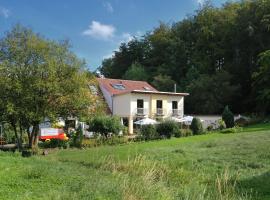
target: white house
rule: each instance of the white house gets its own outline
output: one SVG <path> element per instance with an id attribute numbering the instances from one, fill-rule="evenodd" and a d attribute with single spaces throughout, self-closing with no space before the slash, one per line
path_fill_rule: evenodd
<path id="1" fill-rule="evenodd" d="M 144 118 L 148 117 L 154 119 L 162 119 L 174 116 L 178 118 L 182 118 L 184 113 L 184 97 L 188 95 L 187 93 L 162 92 L 157 90 L 152 86 L 146 82 L 142 81 L 137 81 L 114 79 L 98 78 L 99 86 L 108 105 L 112 114 L 120 117 L 128 121 L 129 133 L 133 135 L 133 121 L 136 119 Z"/>

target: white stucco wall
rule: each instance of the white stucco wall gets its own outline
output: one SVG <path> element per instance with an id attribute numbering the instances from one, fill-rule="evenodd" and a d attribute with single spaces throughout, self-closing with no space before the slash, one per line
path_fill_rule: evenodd
<path id="1" fill-rule="evenodd" d="M 112 100 L 111 99 L 112 104 L 110 108 L 112 109 L 113 115 L 116 115 L 122 117 L 136 116 L 137 112 L 137 100 L 141 98 L 144 102 L 144 110 L 147 114 L 143 116 L 145 117 L 150 117 L 154 115 L 155 105 L 156 107 L 155 101 L 160 98 L 156 95 L 146 94 L 129 93 L 125 94 L 114 96 Z M 184 111 L 184 97 L 180 96 L 162 95 L 163 100 L 167 99 L 163 103 L 163 109 L 167 111 L 163 113 L 166 115 L 162 117 L 164 117 L 164 118 L 172 116 L 172 101 L 177 101 L 178 103 L 178 108 L 181 112 L 181 115 L 177 117 L 183 117 Z"/>
<path id="2" fill-rule="evenodd" d="M 172 103 L 173 101 L 177 101 L 178 103 L 178 110 L 182 111 L 181 112 L 181 116 L 178 117 L 183 117 L 184 111 L 184 97 L 180 96 L 168 96 L 167 101 L 167 116 L 173 115 L 172 114 Z"/>
<path id="3" fill-rule="evenodd" d="M 138 94 L 132 93 L 131 96 L 131 107 L 130 107 L 132 115 L 135 116 L 137 112 L 137 101 L 138 99 L 142 99 L 144 102 L 144 109 L 146 113 L 145 117 L 148 117 L 149 116 L 150 108 L 149 110 L 150 106 L 150 95 L 148 94 Z"/>
<path id="4" fill-rule="evenodd" d="M 129 93 L 125 94 L 116 96 L 113 97 L 113 106 L 112 111 L 114 116 L 115 115 L 122 117 L 129 117 L 131 115 L 130 106 L 131 102 L 130 104 L 131 94 Z"/>
<path id="5" fill-rule="evenodd" d="M 150 95 L 146 94 L 141 94 L 127 93 L 129 94 L 125 94 L 116 96 L 113 97 L 113 114 L 118 116 L 123 117 L 136 116 L 137 112 L 137 101 L 138 99 L 142 99 L 144 102 L 144 108 L 146 112 L 145 118 L 149 116 L 150 106 Z"/>

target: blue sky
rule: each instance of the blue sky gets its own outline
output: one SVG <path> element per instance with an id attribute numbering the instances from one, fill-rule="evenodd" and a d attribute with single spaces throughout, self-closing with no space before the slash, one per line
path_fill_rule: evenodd
<path id="1" fill-rule="evenodd" d="M 47 38 L 57 40 L 70 39 L 72 46 L 72 51 L 76 53 L 79 57 L 85 59 L 90 69 L 93 70 L 101 64 L 103 58 L 110 56 L 117 48 L 121 42 L 128 41 L 134 36 L 139 36 L 150 30 L 154 27 L 158 26 L 159 21 L 170 23 L 181 20 L 189 14 L 193 14 L 196 9 L 198 9 L 203 0 L 0 0 L 0 37 L 14 25 L 18 23 L 31 28 Z M 213 0 L 213 5 L 220 6 L 226 0 Z"/>

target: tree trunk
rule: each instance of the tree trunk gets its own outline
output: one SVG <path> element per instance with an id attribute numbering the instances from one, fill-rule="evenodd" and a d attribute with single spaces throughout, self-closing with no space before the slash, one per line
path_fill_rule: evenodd
<path id="1" fill-rule="evenodd" d="M 32 149 L 36 147 L 38 143 L 38 139 L 39 125 L 40 124 L 36 123 L 33 125 L 33 128 L 30 139 L 30 143 L 29 144 L 30 148 L 32 148 Z"/>
<path id="2" fill-rule="evenodd" d="M 21 141 L 18 135 L 16 124 L 17 123 L 12 123 L 12 126 L 15 134 L 15 138 L 16 138 L 19 151 L 23 150 L 22 149 L 21 145 Z"/>
<path id="3" fill-rule="evenodd" d="M 30 146 L 31 140 L 31 138 L 30 127 L 27 127 L 27 130 L 26 130 L 28 138 L 28 146 L 30 149 L 31 144 Z"/>
<path id="4" fill-rule="evenodd" d="M 20 133 L 19 138 L 21 144 L 21 148 L 23 144 L 23 129 L 20 121 L 19 125 L 19 129 Z"/>

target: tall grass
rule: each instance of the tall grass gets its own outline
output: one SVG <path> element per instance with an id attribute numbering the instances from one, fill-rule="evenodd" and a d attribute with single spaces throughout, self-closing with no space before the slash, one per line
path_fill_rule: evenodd
<path id="1" fill-rule="evenodd" d="M 270 137 L 270 131 L 261 131 L 257 132 L 242 132 L 238 134 L 212 134 L 176 139 L 155 141 L 113 146 L 103 146 L 84 150 L 72 149 L 51 151 L 48 156 L 34 156 L 30 158 L 23 158 L 18 154 L 0 152 L 0 199 L 87 199 L 120 199 L 135 200 L 140 199 L 169 200 L 173 199 L 188 200 L 230 200 L 269 199 L 270 175 L 270 151 L 269 147 Z"/>

